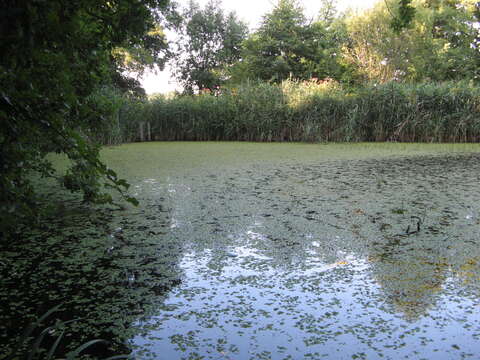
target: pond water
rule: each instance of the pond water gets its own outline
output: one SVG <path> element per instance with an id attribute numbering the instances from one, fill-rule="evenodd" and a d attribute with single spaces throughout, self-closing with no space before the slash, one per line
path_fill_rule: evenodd
<path id="1" fill-rule="evenodd" d="M 60 224 L 62 245 L 50 239 L 59 253 L 76 254 L 78 260 L 59 277 L 39 273 L 37 281 L 53 277 L 49 300 L 64 300 L 56 288 L 78 297 L 75 310 L 88 308 L 93 327 L 107 312 L 109 320 L 103 324 L 132 348 L 136 359 L 457 359 L 478 357 L 480 343 L 480 146 L 474 145 L 355 144 L 347 145 L 216 143 L 144 143 L 108 148 L 101 153 L 106 161 L 132 184 L 132 192 L 141 202 L 140 207 L 108 212 L 99 226 L 95 215 L 86 210 L 74 213 L 69 222 Z M 73 273 L 82 278 L 86 272 L 91 275 L 83 289 L 90 295 L 78 294 L 66 285 Z M 66 242 L 64 233 L 75 234 L 75 244 Z M 22 288 L 36 286 L 31 278 Z M 100 271 L 106 262 L 110 271 Z M 17 290 L 18 300 L 25 291 Z"/>
<path id="2" fill-rule="evenodd" d="M 183 165 L 181 156 L 174 156 L 176 170 L 167 170 L 164 176 L 155 175 L 136 184 L 137 193 L 168 198 L 170 227 L 164 237 L 182 247 L 179 265 L 183 282 L 170 292 L 156 315 L 146 320 L 148 331 L 134 338 L 133 343 L 141 347 L 139 354 L 165 359 L 200 358 L 218 359 L 379 358 L 458 358 L 476 356 L 480 347 L 479 306 L 479 251 L 480 169 L 477 155 L 402 155 L 402 149 L 395 155 L 388 146 L 372 148 L 352 147 L 351 151 L 319 146 L 279 145 L 257 149 L 235 145 L 240 154 L 235 155 L 231 148 L 216 144 L 219 156 L 211 153 L 204 159 L 192 159 L 191 154 L 177 152 L 196 164 Z M 204 155 L 201 144 L 197 157 Z"/>

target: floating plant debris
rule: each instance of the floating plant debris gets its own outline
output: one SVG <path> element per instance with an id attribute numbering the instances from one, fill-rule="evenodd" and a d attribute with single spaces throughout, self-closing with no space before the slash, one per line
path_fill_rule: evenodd
<path id="1" fill-rule="evenodd" d="M 114 343 L 132 348 L 137 359 L 326 359 L 476 358 L 480 344 L 480 297 L 480 244 L 478 216 L 480 204 L 480 147 L 452 147 L 388 144 L 329 145 L 206 143 L 152 143 L 104 149 L 103 157 L 131 182 L 142 205 L 124 210 L 74 211 L 31 233 L 20 243 L 3 245 L 0 272 L 1 300 L 8 310 L 0 315 L 2 329 L 13 339 L 16 335 L 14 326 L 20 316 L 27 322 L 40 307 L 64 301 L 73 314 L 86 317 L 72 328 L 79 341 L 88 336 L 110 336 Z"/>

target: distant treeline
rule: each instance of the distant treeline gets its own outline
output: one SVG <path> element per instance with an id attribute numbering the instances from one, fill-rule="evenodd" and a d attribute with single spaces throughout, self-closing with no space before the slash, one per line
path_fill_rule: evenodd
<path id="1" fill-rule="evenodd" d="M 321 142 L 332 141 L 340 142 L 375 141 L 430 142 L 478 142 L 480 138 L 480 88 L 464 82 L 457 82 L 413 84 L 390 83 L 379 85 L 369 85 L 353 92 L 342 89 L 335 81 L 311 82 L 285 81 L 279 85 L 266 83 L 246 83 L 235 88 L 223 89 L 217 95 L 209 94 L 171 97 L 157 96 L 145 101 L 124 98 L 112 91 L 103 91 L 91 97 L 92 105 L 110 106 L 112 115 L 92 132 L 94 139 L 104 144 L 116 144 L 124 142 L 155 140 L 171 141 L 178 140 L 293 141 Z"/>

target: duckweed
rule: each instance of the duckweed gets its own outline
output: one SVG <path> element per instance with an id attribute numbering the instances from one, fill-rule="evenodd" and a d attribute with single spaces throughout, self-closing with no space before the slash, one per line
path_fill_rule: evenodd
<path id="1" fill-rule="evenodd" d="M 110 353 L 132 349 L 136 359 L 325 359 L 474 358 L 480 345 L 479 331 L 480 247 L 480 147 L 475 145 L 361 144 L 327 144 L 151 143 L 105 148 L 103 158 L 131 183 L 141 207 L 122 210 L 110 208 L 87 209 L 74 197 L 58 192 L 51 196 L 52 203 L 68 202 L 68 212 L 53 216 L 38 229 L 27 230 L 18 242 L 2 245 L 0 300 L 7 311 L 0 313 L 3 349 L 12 346 L 21 328 L 43 309 L 64 301 L 64 317 L 77 316 L 83 318 L 71 328 L 72 345 L 96 336 L 111 339 Z M 47 193 L 54 194 L 52 184 L 44 186 Z"/>

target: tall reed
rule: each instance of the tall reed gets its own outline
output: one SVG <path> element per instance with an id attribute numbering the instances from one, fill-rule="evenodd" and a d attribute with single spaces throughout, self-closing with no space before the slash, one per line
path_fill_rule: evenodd
<path id="1" fill-rule="evenodd" d="M 224 89 L 219 96 L 208 95 L 178 96 L 169 98 L 162 96 L 155 97 L 146 102 L 124 101 L 118 113 L 118 118 L 122 141 L 138 141 L 138 122 L 150 122 L 153 140 L 227 140 L 250 141 L 308 141 L 312 142 L 335 141 L 397 141 L 420 142 L 476 142 L 480 140 L 480 89 L 465 82 L 413 84 L 390 83 L 381 85 L 370 85 L 352 92 L 345 90 L 335 82 L 304 82 L 286 81 L 279 85 L 259 82 L 247 82 L 238 86 Z"/>

